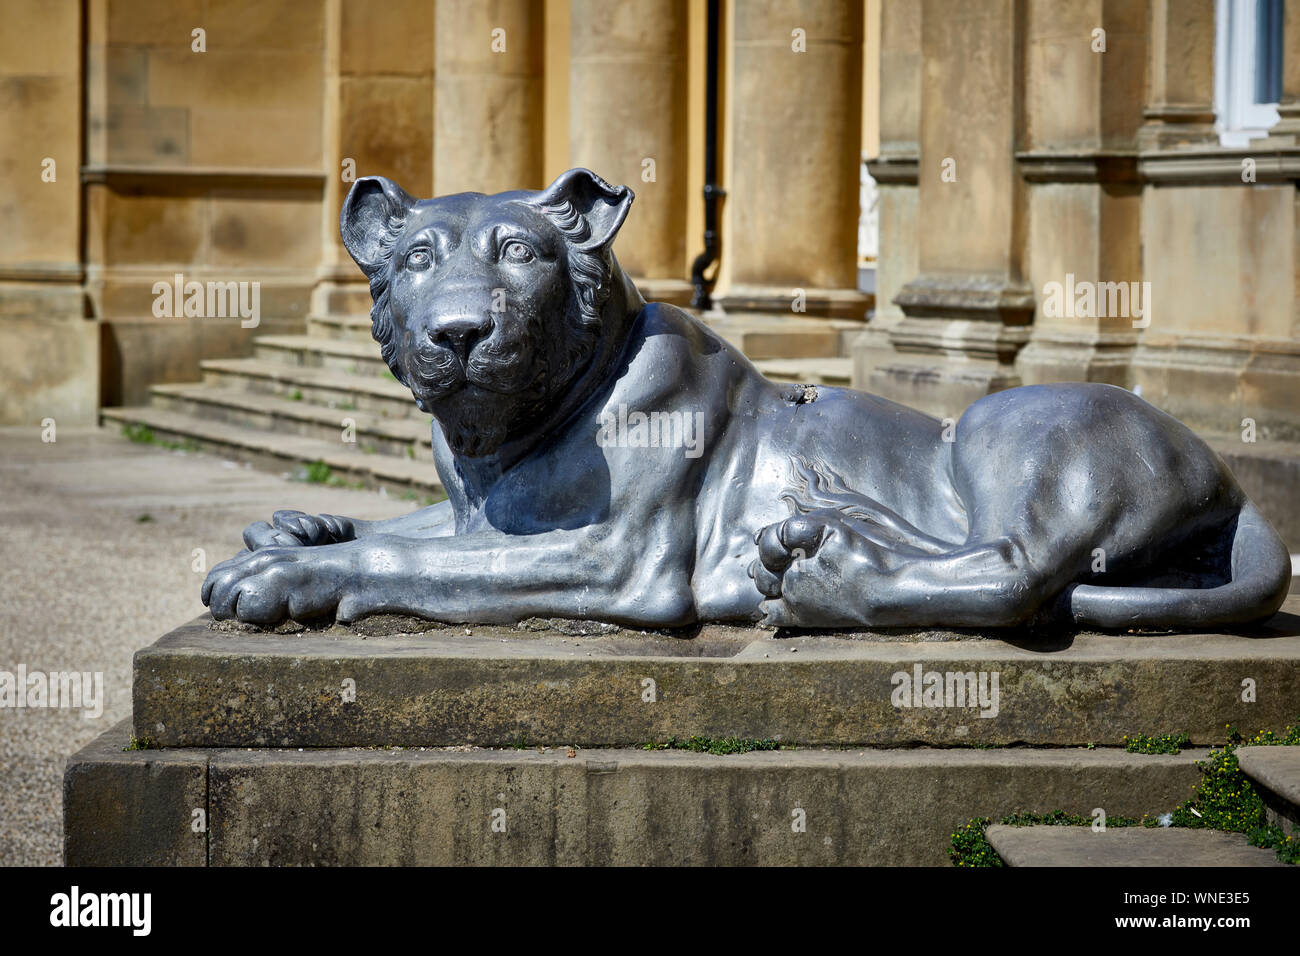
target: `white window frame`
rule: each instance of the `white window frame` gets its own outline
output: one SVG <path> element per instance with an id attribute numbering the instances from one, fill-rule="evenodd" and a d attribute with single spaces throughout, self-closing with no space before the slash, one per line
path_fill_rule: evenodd
<path id="1" fill-rule="evenodd" d="M 1256 0 L 1216 0 L 1215 99 L 1216 126 L 1222 146 L 1245 147 L 1253 139 L 1265 136 L 1279 118 L 1277 103 L 1261 104 L 1254 102 L 1256 47 Z"/>

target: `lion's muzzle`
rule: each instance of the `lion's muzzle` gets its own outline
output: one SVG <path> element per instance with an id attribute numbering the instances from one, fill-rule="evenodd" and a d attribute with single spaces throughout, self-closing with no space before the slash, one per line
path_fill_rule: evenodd
<path id="1" fill-rule="evenodd" d="M 490 336 L 493 326 L 491 314 L 480 312 L 468 312 L 437 317 L 431 324 L 427 334 L 431 344 L 449 350 L 459 359 L 462 366 L 467 365 L 471 351 L 482 340 Z"/>

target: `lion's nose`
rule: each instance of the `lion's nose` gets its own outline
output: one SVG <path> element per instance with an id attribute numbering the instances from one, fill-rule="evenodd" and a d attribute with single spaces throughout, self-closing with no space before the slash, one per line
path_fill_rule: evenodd
<path id="1" fill-rule="evenodd" d="M 491 315 L 481 313 L 440 317 L 433 324 L 427 334 L 433 343 L 451 350 L 460 357 L 462 361 L 466 361 L 475 344 L 488 335 L 492 326 Z"/>

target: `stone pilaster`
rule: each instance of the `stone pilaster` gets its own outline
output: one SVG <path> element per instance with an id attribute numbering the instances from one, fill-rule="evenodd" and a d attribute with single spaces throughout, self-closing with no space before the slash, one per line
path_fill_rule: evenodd
<path id="1" fill-rule="evenodd" d="M 543 9 L 540 0 L 437 0 L 435 25 L 434 190 L 440 195 L 469 191 L 488 193 L 543 186 L 543 132 L 542 115 Z"/>
<path id="2" fill-rule="evenodd" d="M 1295 39 L 1296 5 L 1288 2 L 1284 49 L 1282 118 L 1271 136 L 1235 150 L 1177 135 L 1178 124 L 1167 121 L 1153 142 L 1151 118 L 1172 103 L 1195 107 L 1210 101 L 1213 60 L 1213 4 L 1207 0 L 1171 1 L 1152 3 L 1151 76 L 1170 79 L 1164 87 L 1152 82 L 1144 132 L 1150 144 L 1139 156 L 1139 172 L 1143 182 L 1142 259 L 1152 307 L 1149 326 L 1141 331 L 1130 378 L 1145 398 L 1204 433 L 1229 437 L 1230 441 L 1300 441 L 1300 308 L 1295 277 L 1300 274 L 1296 183 L 1300 181 L 1300 150 L 1287 132 L 1300 86 L 1300 46 Z"/>
<path id="3" fill-rule="evenodd" d="M 856 290 L 856 254 L 860 180 L 863 4 L 826 0 L 801 0 L 791 3 L 751 0 L 730 4 L 726 190 L 723 232 L 723 267 L 714 301 L 727 313 L 755 312 L 802 319 L 795 310 L 802 303 L 808 315 L 862 319 L 869 300 Z"/>
<path id="4" fill-rule="evenodd" d="M 863 388 L 946 417 L 957 417 L 968 404 L 984 394 L 1020 384 L 1012 362 L 1027 339 L 1034 299 L 1024 273 L 1025 195 L 1011 149 L 1023 138 L 1022 95 L 1024 4 L 1013 0 L 969 4 L 954 0 L 925 0 L 921 16 L 921 88 L 918 181 L 918 271 L 893 299 L 904 315 L 888 332 L 894 355 L 876 362 Z"/>
<path id="5" fill-rule="evenodd" d="M 1077 380 L 1129 385 L 1129 365 L 1148 303 L 1142 301 L 1141 190 L 1137 180 L 1136 138 L 1143 119 L 1143 89 L 1148 21 L 1144 7 L 1121 0 L 1034 0 L 1028 7 L 1026 67 L 1026 148 L 1016 155 L 1027 186 L 1029 215 L 1028 256 L 1030 279 L 1037 298 L 1030 343 L 1017 356 L 1016 367 L 1024 384 Z"/>
<path id="6" fill-rule="evenodd" d="M 99 329 L 83 306 L 80 236 L 81 217 L 79 171 L 82 147 L 82 10 L 76 0 L 54 0 L 45 4 L 0 3 L 4 26 L 0 34 L 0 195 L 4 208 L 0 242 L 0 383 L 0 423 L 39 427 L 49 417 L 58 425 L 83 425 L 95 422 L 98 403 Z"/>
<path id="7" fill-rule="evenodd" d="M 613 182 L 629 184 L 636 194 L 636 211 L 621 231 L 614 249 L 622 265 L 651 299 L 689 300 L 690 287 L 686 277 L 686 214 L 688 201 L 687 100 L 688 0 L 573 0 L 570 12 L 569 137 L 570 165 L 587 167 Z"/>
<path id="8" fill-rule="evenodd" d="M 321 120 L 325 178 L 321 211 L 322 257 L 312 305 L 313 314 L 365 314 L 370 306 L 368 284 L 342 246 L 339 231 L 339 212 L 353 180 L 365 175 L 384 175 L 401 184 L 410 194 L 424 198 L 433 195 L 434 7 L 426 0 L 389 0 L 381 5 L 359 0 L 325 0 L 324 91 Z"/>
<path id="9" fill-rule="evenodd" d="M 1149 49 L 1147 73 L 1148 98 L 1139 139 L 1141 149 L 1163 149 L 1216 143 L 1214 101 L 1215 0 L 1149 0 Z"/>
<path id="10" fill-rule="evenodd" d="M 921 87 L 921 5 L 913 0 L 881 0 L 880 74 L 868 88 L 879 90 L 880 154 L 868 160 L 868 169 L 877 184 L 879 241 L 876 274 L 875 310 L 870 322 L 852 344 L 854 386 L 867 389 L 877 366 L 895 358 L 888 332 L 905 317 L 893 298 L 917 272 L 918 193 L 917 184 Z"/>

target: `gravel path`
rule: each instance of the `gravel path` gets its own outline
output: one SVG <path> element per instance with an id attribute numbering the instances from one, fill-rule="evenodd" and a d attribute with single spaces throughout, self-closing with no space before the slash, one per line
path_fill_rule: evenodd
<path id="1" fill-rule="evenodd" d="M 376 519 L 412 511 L 417 505 L 374 493 L 293 482 L 209 456 L 133 444 L 109 429 L 59 429 L 56 443 L 42 443 L 38 429 L 0 427 L 0 670 L 103 672 L 104 710 L 96 719 L 70 709 L 0 709 L 0 865 L 58 865 L 61 861 L 61 782 L 65 758 L 131 712 L 131 655 L 170 629 L 205 612 L 198 595 L 203 573 L 195 570 L 195 549 L 203 549 L 207 568 L 240 550 L 242 528 L 282 507 Z"/>

